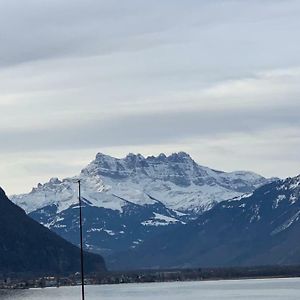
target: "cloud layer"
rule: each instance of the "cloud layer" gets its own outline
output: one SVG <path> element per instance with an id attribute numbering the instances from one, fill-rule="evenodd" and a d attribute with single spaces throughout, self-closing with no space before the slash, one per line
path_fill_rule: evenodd
<path id="1" fill-rule="evenodd" d="M 299 129 L 300 63 L 300 43 L 298 38 L 300 25 L 300 5 L 298 1 L 251 1 L 225 0 L 203 1 L 188 0 L 144 1 L 131 0 L 125 1 L 102 0 L 48 1 L 26 0 L 22 2 L 0 0 L 0 136 L 1 184 L 11 193 L 26 191 L 33 185 L 52 176 L 73 175 L 99 151 L 121 156 L 128 151 L 149 154 L 182 150 L 189 151 L 199 163 L 226 170 L 250 169 L 268 176 L 291 176 L 300 173 L 297 153 L 300 149 Z"/>

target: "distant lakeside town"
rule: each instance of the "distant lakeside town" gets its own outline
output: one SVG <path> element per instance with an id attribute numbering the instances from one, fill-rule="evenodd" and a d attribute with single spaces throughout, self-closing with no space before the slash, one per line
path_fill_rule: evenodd
<path id="1" fill-rule="evenodd" d="M 267 266 L 249 267 L 215 268 L 181 269 L 132 271 L 124 272 L 107 272 L 95 274 L 89 274 L 85 279 L 85 285 L 123 284 L 134 283 L 139 283 L 187 281 L 227 280 L 248 279 L 278 278 L 300 277 L 300 265 L 298 266 Z M 19 289 L 42 288 L 68 286 L 76 286 L 81 285 L 81 278 L 79 273 L 68 276 L 49 275 L 45 276 L 31 275 L 27 275 L 22 278 L 21 275 L 10 274 L 7 276 L 2 275 L 0 278 L 0 289 Z"/>

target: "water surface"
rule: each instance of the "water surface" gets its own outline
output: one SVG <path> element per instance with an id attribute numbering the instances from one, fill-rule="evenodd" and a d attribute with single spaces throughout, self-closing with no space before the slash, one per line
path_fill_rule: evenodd
<path id="1" fill-rule="evenodd" d="M 249 280 L 214 281 L 196 282 L 183 282 L 161 283 L 133 284 L 113 285 L 91 286 L 86 287 L 86 300 L 145 300 L 155 299 L 162 300 L 208 300 L 213 299 L 217 300 L 238 299 L 248 300 L 249 299 L 264 300 L 266 299 L 295 300 L 300 298 L 300 278 L 293 278 L 291 279 L 271 279 Z M 37 289 L 8 291 L 0 291 L 0 300 L 35 300 L 39 299 L 48 300 L 58 300 L 63 299 L 67 300 L 80 299 L 80 287 L 62 287 L 58 288 Z"/>

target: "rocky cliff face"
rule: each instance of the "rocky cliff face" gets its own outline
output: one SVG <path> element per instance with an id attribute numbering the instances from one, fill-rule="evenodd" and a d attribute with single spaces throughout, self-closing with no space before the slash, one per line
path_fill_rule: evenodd
<path id="1" fill-rule="evenodd" d="M 152 198 L 159 200 L 167 207 L 183 212 L 199 212 L 211 207 L 214 203 L 248 193 L 269 181 L 263 177 L 251 172 L 241 171 L 228 173 L 214 170 L 199 165 L 186 153 L 180 152 L 168 156 L 161 154 L 156 157 L 152 156 L 145 158 L 141 155 L 130 154 L 121 160 L 99 153 L 94 161 L 81 171 L 80 175 L 72 178 L 66 178 L 61 181 L 53 177 L 48 183 L 40 184 L 28 194 L 12 196 L 13 201 L 29 213 L 45 206 L 55 204 L 60 212 L 77 202 L 75 178 L 81 178 L 83 186 L 83 194 L 95 206 L 121 210 L 122 203 L 115 196 L 129 201 L 133 203 L 141 205 L 154 203 Z"/>

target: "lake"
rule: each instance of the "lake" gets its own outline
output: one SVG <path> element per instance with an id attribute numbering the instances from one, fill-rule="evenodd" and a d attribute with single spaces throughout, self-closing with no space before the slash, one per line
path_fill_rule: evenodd
<path id="1" fill-rule="evenodd" d="M 205 300 L 214 299 L 218 300 L 229 299 L 241 299 L 245 300 L 250 299 L 263 300 L 267 299 L 294 300 L 299 299 L 300 295 L 300 278 L 292 278 L 290 279 L 269 279 L 214 281 L 190 282 L 155 283 L 91 286 L 86 286 L 86 300 L 93 300 L 97 299 L 110 300 L 151 300 L 155 299 L 162 300 Z M 36 289 L 26 290 L 0 291 L 0 299 L 3 300 L 45 300 L 76 299 L 80 300 L 80 287 L 62 287 L 58 288 Z"/>

